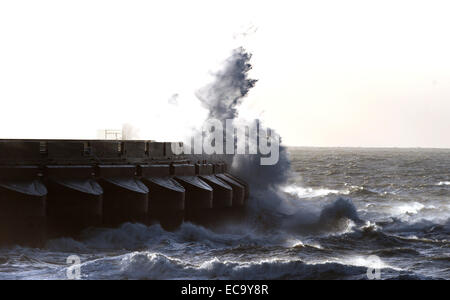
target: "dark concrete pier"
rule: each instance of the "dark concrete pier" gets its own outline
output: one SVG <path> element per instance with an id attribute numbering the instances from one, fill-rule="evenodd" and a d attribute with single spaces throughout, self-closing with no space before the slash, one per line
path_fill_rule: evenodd
<path id="1" fill-rule="evenodd" d="M 221 161 L 219 156 L 204 156 L 200 163 L 195 156 L 174 155 L 171 150 L 171 143 L 147 141 L 83 140 L 0 140 L 0 244 L 25 244 L 35 245 L 42 244 L 48 238 L 63 236 L 77 236 L 84 228 L 100 226 L 117 226 L 124 222 L 159 223 L 166 229 L 171 230 L 175 229 L 184 221 L 206 224 L 213 224 L 220 220 L 240 216 L 244 212 L 249 193 L 246 183 L 230 174 L 226 173 L 226 165 Z"/>

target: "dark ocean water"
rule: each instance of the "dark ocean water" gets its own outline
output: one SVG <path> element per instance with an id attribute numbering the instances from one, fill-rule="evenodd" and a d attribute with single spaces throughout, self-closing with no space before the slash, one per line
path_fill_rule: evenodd
<path id="1" fill-rule="evenodd" d="M 66 279 L 69 266 L 66 262 L 68 255 L 79 255 L 81 262 L 81 278 L 86 279 L 367 279 L 367 268 L 378 269 L 382 279 L 450 279 L 450 150 L 404 149 L 364 149 L 296 148 L 290 150 L 291 172 L 288 182 L 280 186 L 270 187 L 253 187 L 248 220 L 243 224 L 231 224 L 219 228 L 209 229 L 186 223 L 176 232 L 166 232 L 158 225 L 125 224 L 115 229 L 96 229 L 86 231 L 80 241 L 66 238 L 49 241 L 43 249 L 14 246 L 0 249 L 0 279 Z"/>

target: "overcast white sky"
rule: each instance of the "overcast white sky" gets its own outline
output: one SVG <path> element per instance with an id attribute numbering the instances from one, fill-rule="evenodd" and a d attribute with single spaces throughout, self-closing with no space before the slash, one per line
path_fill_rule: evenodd
<path id="1" fill-rule="evenodd" d="M 243 46 L 253 53 L 252 77 L 260 79 L 243 106 L 243 114 L 260 116 L 271 127 L 277 129 L 286 144 L 308 146 L 351 146 L 450 147 L 450 3 L 446 1 L 232 1 L 61 1 L 16 1 L 0 1 L 0 138 L 95 138 L 97 129 L 120 128 L 123 123 L 130 123 L 140 128 L 142 138 L 165 140 L 177 139 L 185 128 L 203 115 L 193 94 L 196 89 L 207 83 L 209 70 L 215 70 L 235 46 Z M 179 108 L 169 104 L 168 99 L 175 93 L 179 94 Z M 259 30 L 245 37 L 238 34 L 255 27 Z"/>

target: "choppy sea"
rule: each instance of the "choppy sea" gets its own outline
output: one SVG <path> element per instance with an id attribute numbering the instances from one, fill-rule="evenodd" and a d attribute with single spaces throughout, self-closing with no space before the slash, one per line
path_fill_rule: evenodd
<path id="1" fill-rule="evenodd" d="M 383 279 L 450 279 L 450 150 L 427 149 L 289 148 L 290 171 L 287 180 L 282 184 L 252 187 L 248 219 L 244 223 L 224 225 L 218 228 L 208 228 L 186 223 L 174 232 L 164 231 L 159 225 L 125 224 L 118 228 L 100 228 L 86 230 L 80 239 L 62 238 L 51 240 L 42 248 L 30 248 L 15 246 L 0 248 L 0 279 L 66 279 L 72 268 L 67 262 L 67 256 L 76 255 L 81 259 L 81 279 L 367 279 L 368 268 Z"/>

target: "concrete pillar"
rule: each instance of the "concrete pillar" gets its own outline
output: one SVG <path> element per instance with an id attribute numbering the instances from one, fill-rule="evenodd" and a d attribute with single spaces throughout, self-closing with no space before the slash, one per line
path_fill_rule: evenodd
<path id="1" fill-rule="evenodd" d="M 214 224 L 223 223 L 229 214 L 232 207 L 233 201 L 233 191 L 232 187 L 225 182 L 217 178 L 213 173 L 213 164 L 196 164 L 196 170 L 198 177 L 206 183 L 213 188 L 213 205 L 211 217 L 209 223 Z"/>
<path id="2" fill-rule="evenodd" d="M 170 165 L 139 165 L 139 174 L 141 177 L 143 182 L 149 189 L 149 218 L 151 222 L 159 222 L 164 229 L 168 230 L 172 230 L 180 226 L 184 219 L 185 209 L 185 188 L 175 180 L 170 177 Z"/>
<path id="3" fill-rule="evenodd" d="M 47 189 L 38 178 L 39 167 L 35 166 L 0 166 L 0 245 L 11 244 L 16 244 L 32 246 L 40 246 L 45 242 L 46 208 L 46 203 Z"/>
<path id="4" fill-rule="evenodd" d="M 48 233 L 52 236 L 75 235 L 85 228 L 93 226 L 100 226 L 102 223 L 102 199 L 103 191 L 101 187 L 93 178 L 93 169 L 91 166 L 77 165 L 65 166 L 47 166 L 45 172 L 47 189 L 48 189 L 47 207 L 48 225 Z"/>
<path id="5" fill-rule="evenodd" d="M 233 192 L 232 208 L 230 209 L 228 214 L 224 218 L 228 220 L 233 222 L 237 221 L 241 221 L 245 219 L 249 190 L 247 183 L 227 173 L 218 173 L 214 176 L 222 181 L 226 183 L 232 188 Z M 224 169 L 220 164 L 220 167 L 214 169 L 220 172 Z"/>
<path id="6" fill-rule="evenodd" d="M 175 180 L 184 187 L 186 191 L 185 200 L 185 220 L 197 223 L 203 224 L 208 221 L 212 212 L 213 202 L 213 188 L 210 186 L 195 175 L 195 166 L 190 164 L 173 164 L 171 167 L 171 172 Z"/>
<path id="7" fill-rule="evenodd" d="M 103 220 L 105 225 L 110 226 L 116 226 L 125 222 L 137 222 L 144 223 L 147 221 L 148 207 L 148 188 L 139 180 L 135 178 L 136 170 L 136 166 L 132 165 L 99 165 L 96 169 L 96 173 L 98 181 L 103 189 Z"/>

